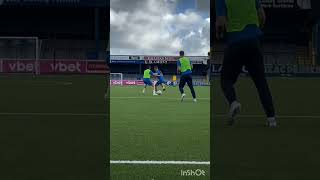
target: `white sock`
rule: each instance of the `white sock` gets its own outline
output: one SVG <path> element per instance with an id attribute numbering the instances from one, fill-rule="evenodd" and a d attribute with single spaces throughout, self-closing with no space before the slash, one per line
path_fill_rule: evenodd
<path id="1" fill-rule="evenodd" d="M 275 117 L 268 117 L 267 120 L 269 123 L 276 122 Z"/>
<path id="2" fill-rule="evenodd" d="M 239 102 L 237 101 L 233 101 L 230 106 L 231 107 L 237 104 L 239 104 Z"/>

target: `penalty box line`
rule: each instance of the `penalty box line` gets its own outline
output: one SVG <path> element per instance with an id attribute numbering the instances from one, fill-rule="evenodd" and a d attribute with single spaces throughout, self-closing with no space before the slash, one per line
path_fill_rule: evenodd
<path id="1" fill-rule="evenodd" d="M 210 165 L 210 161 L 159 161 L 147 160 L 143 161 L 131 160 L 112 160 L 111 159 L 110 164 L 137 164 L 154 165 L 163 165 L 161 164 L 167 165 L 171 164 L 172 165 Z"/>

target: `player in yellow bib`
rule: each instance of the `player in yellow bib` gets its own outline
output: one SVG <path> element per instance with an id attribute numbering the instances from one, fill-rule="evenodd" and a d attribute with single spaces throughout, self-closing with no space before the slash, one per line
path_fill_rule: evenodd
<path id="1" fill-rule="evenodd" d="M 195 91 L 194 90 L 192 79 L 192 66 L 191 62 L 189 58 L 184 56 L 184 51 L 180 51 L 180 57 L 178 61 L 177 62 L 177 69 L 181 74 L 179 85 L 179 89 L 181 94 L 181 101 L 183 101 L 186 95 L 184 92 L 184 87 L 186 83 L 189 86 L 193 99 L 194 102 L 197 102 L 196 95 Z"/>
<path id="2" fill-rule="evenodd" d="M 230 106 L 229 113 L 229 124 L 233 125 L 235 120 L 235 116 L 239 113 L 241 105 L 238 101 L 234 86 L 240 73 L 244 65 L 247 68 L 248 72 L 252 79 L 258 91 L 261 103 L 263 106 L 267 119 L 267 126 L 272 127 L 277 126 L 273 101 L 265 75 L 265 73 L 262 50 L 260 43 L 260 37 L 262 34 L 261 28 L 265 22 L 265 14 L 260 2 L 260 0 L 216 0 L 216 35 L 218 39 L 222 39 L 225 32 L 227 35 L 227 40 L 221 74 L 221 86 L 225 96 L 228 101 Z"/>
<path id="3" fill-rule="evenodd" d="M 152 72 L 151 67 L 152 66 L 148 65 L 146 70 L 144 70 L 143 81 L 145 85 L 144 89 L 143 89 L 142 93 L 145 93 L 147 85 L 148 86 L 153 86 L 153 94 L 154 96 L 159 95 L 156 92 L 156 87 L 154 83 L 152 83 L 151 78 L 151 76 L 157 76 L 157 74 Z"/>

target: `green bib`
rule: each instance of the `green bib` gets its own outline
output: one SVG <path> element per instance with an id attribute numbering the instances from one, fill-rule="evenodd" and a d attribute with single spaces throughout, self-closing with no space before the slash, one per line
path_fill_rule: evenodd
<path id="1" fill-rule="evenodd" d="M 190 62 L 190 59 L 186 57 L 183 57 L 179 59 L 181 66 L 181 71 L 182 73 L 187 71 L 188 70 L 192 70 Z"/>
<path id="2" fill-rule="evenodd" d="M 150 78 L 152 76 L 150 74 L 151 70 L 150 69 L 146 69 L 144 72 L 144 74 L 143 78 Z"/>
<path id="3" fill-rule="evenodd" d="M 259 28 L 259 22 L 258 13 L 256 7 L 256 0 L 225 0 L 227 9 L 227 15 L 228 21 L 227 28 L 227 32 L 236 32 L 243 31 L 247 25 L 257 25 Z"/>

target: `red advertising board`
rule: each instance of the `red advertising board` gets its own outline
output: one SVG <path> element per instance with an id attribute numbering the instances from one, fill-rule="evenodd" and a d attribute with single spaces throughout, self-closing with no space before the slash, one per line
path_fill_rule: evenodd
<path id="1" fill-rule="evenodd" d="M 2 60 L 2 72 L 5 73 L 30 73 L 35 72 L 35 61 L 33 60 Z"/>
<path id="2" fill-rule="evenodd" d="M 0 74 L 2 71 L 2 66 L 3 62 L 4 61 L 0 60 Z"/>
<path id="3" fill-rule="evenodd" d="M 122 84 L 121 80 L 111 80 L 110 83 L 112 85 L 121 85 Z"/>
<path id="4" fill-rule="evenodd" d="M 107 74 L 107 66 L 105 61 L 101 61 L 79 60 L 39 60 L 39 66 L 40 74 L 56 74 L 54 73 L 61 74 Z M 0 60 L 0 72 L 5 73 L 31 73 L 35 72 L 36 66 L 37 64 L 35 60 L 13 60 Z"/>
<path id="5" fill-rule="evenodd" d="M 112 85 L 122 85 L 120 84 L 125 85 L 144 85 L 144 82 L 141 80 L 122 80 L 122 83 L 121 80 L 111 80 L 110 83 Z"/>
<path id="6" fill-rule="evenodd" d="M 151 61 L 175 61 L 179 58 L 176 56 L 144 56 L 144 60 Z"/>
<path id="7" fill-rule="evenodd" d="M 169 62 L 173 62 L 177 60 L 177 57 L 173 56 L 144 56 L 145 65 L 146 64 L 168 64 Z"/>
<path id="8" fill-rule="evenodd" d="M 61 73 L 82 74 L 87 73 L 87 69 L 86 64 L 87 66 L 87 61 L 69 60 L 60 60 L 54 61 L 50 60 L 48 61 L 40 61 L 40 74 Z"/>
<path id="9" fill-rule="evenodd" d="M 87 61 L 87 73 L 101 74 L 105 74 L 105 73 L 109 72 L 109 69 L 105 61 Z"/>

